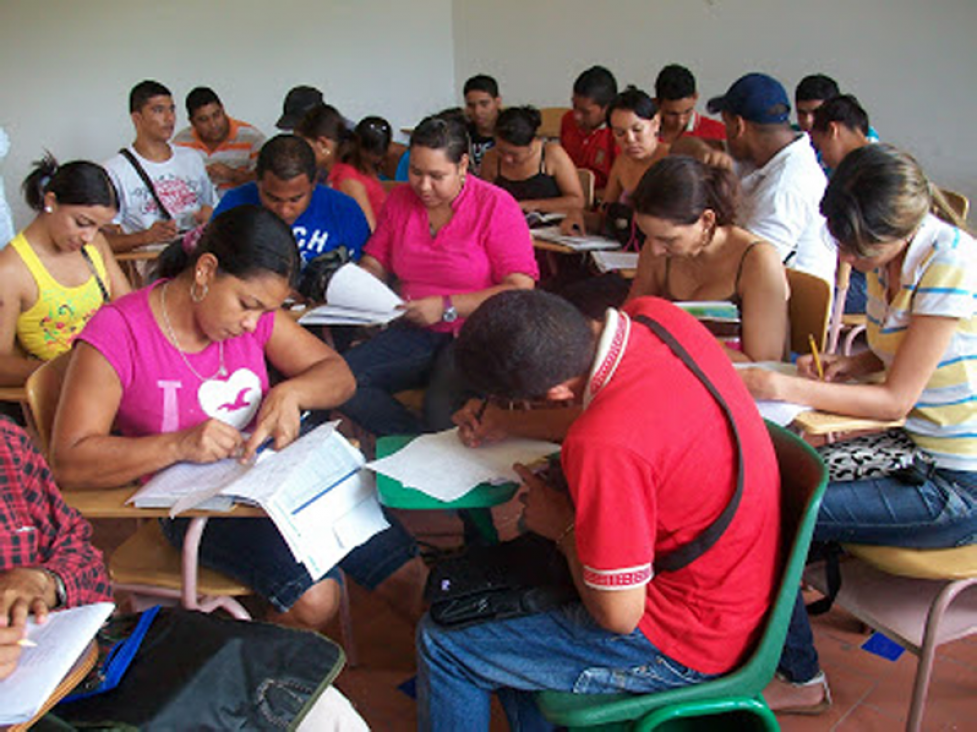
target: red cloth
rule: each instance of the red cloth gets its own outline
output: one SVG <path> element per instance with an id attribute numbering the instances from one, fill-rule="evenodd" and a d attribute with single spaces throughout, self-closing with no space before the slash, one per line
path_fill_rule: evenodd
<path id="1" fill-rule="evenodd" d="M 329 174 L 328 181 L 331 187 L 338 189 L 343 180 L 350 179 L 360 182 L 364 187 L 376 222 L 386 201 L 387 193 L 380 181 L 361 172 L 351 165 L 344 163 L 336 163 Z"/>
<path id="2" fill-rule="evenodd" d="M 101 553 L 91 545 L 91 527 L 79 513 L 65 504 L 54 482 L 48 465 L 23 430 L 5 418 L 0 418 L 0 484 L 2 491 L 0 502 L 0 573 L 19 567 L 44 568 L 57 574 L 65 584 L 68 608 L 76 606 L 111 600 L 111 590 Z"/>
<path id="3" fill-rule="evenodd" d="M 646 586 L 645 612 L 638 627 L 655 646 L 670 657 L 702 673 L 725 673 L 745 659 L 757 640 L 779 576 L 779 480 L 776 459 L 769 436 L 750 395 L 714 338 L 695 319 L 664 300 L 643 297 L 627 306 L 612 339 L 606 331 L 588 389 L 593 396 L 563 443 L 562 460 L 576 508 L 576 545 L 587 585 L 603 591 Z M 734 492 L 736 475 L 735 441 L 719 405 L 689 370 L 649 329 L 625 316 L 641 313 L 661 322 L 687 350 L 720 391 L 731 408 L 741 436 L 746 463 L 744 493 L 734 519 L 716 545 L 685 568 L 652 576 L 654 559 L 696 538 L 725 508 Z"/>
<path id="4" fill-rule="evenodd" d="M 618 151 L 611 130 L 606 124 L 586 134 L 575 122 L 572 111 L 567 111 L 561 121 L 560 142 L 573 161 L 576 167 L 592 170 L 595 174 L 595 187 L 599 189 L 606 187 L 609 173 Z"/>
<path id="5" fill-rule="evenodd" d="M 726 140 L 726 133 L 724 124 L 716 120 L 704 116 L 698 113 L 694 113 L 692 121 L 691 129 L 687 129 L 684 133 L 690 136 L 710 140 Z"/>

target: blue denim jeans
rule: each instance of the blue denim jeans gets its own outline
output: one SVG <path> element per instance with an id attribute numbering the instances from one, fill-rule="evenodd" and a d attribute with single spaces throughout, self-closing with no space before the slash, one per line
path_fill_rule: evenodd
<path id="1" fill-rule="evenodd" d="M 488 622 L 460 629 L 445 629 L 426 616 L 417 631 L 418 667 L 418 730 L 475 732 L 489 729 L 490 693 L 497 692 L 513 731 L 553 730 L 537 708 L 532 692 L 547 689 L 578 693 L 651 692 L 680 687 L 714 678 L 688 668 L 664 655 L 638 630 L 628 635 L 612 634 L 596 624 L 582 604 L 576 603 L 557 610 L 503 621 Z"/>
<path id="2" fill-rule="evenodd" d="M 378 436 L 397 434 L 415 434 L 424 431 L 424 424 L 393 397 L 399 391 L 427 386 L 439 356 L 453 340 L 451 334 L 435 332 L 428 329 L 397 323 L 366 342 L 347 351 L 344 356 L 357 381 L 356 394 L 341 407 L 341 411 L 368 431 Z M 431 383 L 429 390 L 438 391 L 438 387 Z M 430 393 L 428 399 L 435 398 Z"/>
<path id="3" fill-rule="evenodd" d="M 891 477 L 868 480 L 832 483 L 827 486 L 814 534 L 814 540 L 820 542 L 830 541 L 919 548 L 947 548 L 977 543 L 977 473 L 939 469 L 931 479 L 919 486 L 910 485 Z M 807 681 L 818 673 L 819 668 L 808 616 L 799 593 L 792 618 L 779 669 L 788 679 L 797 682 Z"/>

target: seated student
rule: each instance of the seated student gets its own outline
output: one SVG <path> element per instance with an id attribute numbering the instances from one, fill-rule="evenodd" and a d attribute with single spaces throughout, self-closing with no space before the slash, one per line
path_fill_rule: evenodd
<path id="1" fill-rule="evenodd" d="M 0 416 L 0 479 L 4 487 L 4 500 L 0 502 L 0 594 L 4 598 L 0 619 L 0 684 L 16 670 L 22 651 L 18 643 L 24 636 L 27 617 L 32 614 L 38 623 L 45 622 L 50 611 L 112 600 L 111 588 L 101 552 L 91 544 L 91 527 L 77 511 L 67 506 L 53 481 L 45 460 L 22 430 Z M 350 732 L 368 729 L 365 724 L 338 690 L 330 685 L 299 725 L 298 730 L 330 730 Z M 157 657 L 170 653 L 179 653 L 180 649 L 162 645 L 148 652 Z M 14 537 L 26 533 L 37 539 L 25 542 Z M 110 692 L 103 700 L 112 698 Z"/>
<path id="2" fill-rule="evenodd" d="M 584 204 L 584 196 L 575 165 L 559 143 L 544 141 L 536 135 L 542 119 L 539 111 L 529 106 L 508 108 L 499 115 L 495 131 L 495 146 L 484 155 L 480 177 L 511 193 L 524 212 L 565 212 L 581 210 Z"/>
<path id="3" fill-rule="evenodd" d="M 94 163 L 79 161 L 59 165 L 51 155 L 36 164 L 22 185 L 27 205 L 38 214 L 0 253 L 0 353 L 0 385 L 19 386 L 45 361 L 50 360 L 70 349 L 72 342 L 103 303 L 129 293 L 130 287 L 99 229 L 112 221 L 118 206 L 116 192 L 106 171 Z"/>
<path id="4" fill-rule="evenodd" d="M 683 135 L 700 138 L 717 144 L 721 147 L 726 136 L 723 123 L 701 115 L 694 108 L 699 97 L 694 76 L 690 70 L 678 64 L 669 64 L 662 68 L 655 81 L 655 101 L 661 116 L 660 139 L 664 142 L 670 144 Z"/>
<path id="5" fill-rule="evenodd" d="M 316 183 L 316 160 L 312 148 L 299 135 L 283 134 L 272 138 L 261 149 L 256 167 L 257 181 L 233 189 L 223 196 L 215 212 L 215 216 L 240 205 L 249 204 L 261 205 L 274 213 L 291 228 L 303 260 L 303 266 L 320 255 L 344 245 L 353 259 L 358 259 L 362 248 L 370 233 L 367 221 L 361 209 L 351 197 Z"/>
<path id="6" fill-rule="evenodd" d="M 427 617 L 417 631 L 419 730 L 488 730 L 490 693 L 497 691 L 513 729 L 550 729 L 535 705 L 532 692 L 547 689 L 578 693 L 650 692 L 698 683 L 734 669 L 754 649 L 774 593 L 780 567 L 779 482 L 776 458 L 766 429 L 749 394 L 715 340 L 694 319 L 663 300 L 643 297 L 595 324 L 558 296 L 542 292 L 506 292 L 490 299 L 470 317 L 459 337 L 456 349 L 459 368 L 482 393 L 503 398 L 583 402 L 584 410 L 565 434 L 560 458 L 570 493 L 552 488 L 522 465 L 515 468 L 529 489 L 524 516 L 526 528 L 554 541 L 565 556 L 581 601 L 542 613 L 459 628 L 443 628 Z M 671 552 L 693 540 L 723 512 L 736 492 L 738 459 L 743 461 L 742 499 L 730 524 L 716 544 L 683 568 L 671 571 L 661 566 Z M 661 323 L 690 354 L 728 406 L 728 419 L 707 388 L 642 320 L 647 318 Z"/>
<path id="7" fill-rule="evenodd" d="M 608 107 L 608 119 L 613 137 L 619 149 L 619 153 L 612 166 L 603 197 L 603 209 L 598 216 L 579 212 L 569 215 L 561 225 L 565 231 L 588 229 L 598 232 L 605 230 L 610 226 L 609 217 L 618 222 L 613 228 L 618 229 L 617 234 L 629 248 L 640 248 L 640 241 L 630 219 L 631 196 L 645 172 L 656 162 L 668 155 L 669 145 L 659 140 L 661 117 L 652 97 L 630 85 L 626 90 L 616 96 Z M 626 213 L 623 217 L 614 204 L 624 205 Z"/>
<path id="8" fill-rule="evenodd" d="M 855 356 L 822 355 L 823 380 L 810 357 L 798 359 L 799 378 L 749 368 L 740 373 L 754 397 L 794 402 L 830 412 L 883 420 L 906 419 L 905 432 L 915 445 L 935 462 L 935 471 L 911 483 L 896 476 L 828 483 L 814 533 L 814 540 L 927 548 L 955 547 L 977 541 L 977 446 L 971 436 L 977 426 L 977 388 L 971 366 L 977 354 L 973 337 L 977 288 L 977 246 L 953 211 L 932 193 L 934 189 L 914 159 L 890 146 L 878 144 L 858 148 L 843 159 L 830 180 L 821 205 L 829 230 L 837 240 L 841 258 L 868 274 L 868 350 Z M 780 666 L 785 682 L 775 682 L 764 695 L 773 710 L 813 713 L 827 708 L 830 702 L 824 675 L 819 670 L 806 611 L 798 599 Z M 885 379 L 878 383 L 847 383 L 882 370 Z"/>
<path id="9" fill-rule="evenodd" d="M 105 234 L 114 252 L 123 252 L 143 245 L 173 241 L 180 233 L 192 230 L 209 219 L 217 199 L 216 191 L 199 156 L 191 150 L 170 144 L 175 125 L 175 107 L 170 90 L 156 81 L 146 80 L 134 86 L 129 95 L 130 116 L 136 131 L 136 138 L 133 144 L 104 163 L 119 195 L 119 209 L 116 224 L 106 228 Z"/>
<path id="10" fill-rule="evenodd" d="M 795 129 L 810 133 L 814 124 L 814 117 L 816 110 L 829 100 L 841 95 L 837 81 L 823 74 L 814 74 L 805 77 L 800 81 L 795 90 L 795 104 L 797 119 Z M 869 126 L 865 134 L 869 142 L 878 142 L 880 138 L 874 128 Z M 831 166 L 822 160 L 819 152 L 819 160 L 826 173 L 830 173 Z"/>
<path id="11" fill-rule="evenodd" d="M 344 355 L 357 381 L 356 395 L 341 407 L 344 413 L 374 435 L 419 433 L 426 428 L 448 428 L 459 389 L 448 349 L 465 318 L 490 296 L 506 289 L 531 289 L 538 275 L 531 238 L 523 214 L 510 195 L 468 173 L 468 137 L 463 121 L 436 116 L 423 119 L 411 135 L 410 184 L 392 189 L 375 231 L 365 249 L 360 265 L 383 281 L 396 277 L 404 304 L 404 316 L 372 339 L 347 351 Z M 428 385 L 423 424 L 393 397 L 397 391 Z"/>
<path id="12" fill-rule="evenodd" d="M 465 113 L 468 120 L 468 130 L 471 142 L 471 171 L 479 175 L 483 156 L 495 145 L 495 129 L 502 107 L 502 99 L 500 95 L 497 81 L 493 77 L 483 74 L 478 74 L 468 79 L 463 88 L 465 104 Z"/>
<path id="13" fill-rule="evenodd" d="M 561 122 L 560 141 L 576 167 L 592 170 L 595 174 L 596 189 L 603 189 L 607 184 L 607 179 L 617 153 L 615 143 L 607 124 L 608 107 L 617 94 L 617 83 L 611 72 L 602 66 L 593 66 L 582 73 L 575 81 L 571 101 L 573 109 L 565 114 Z"/>
<path id="14" fill-rule="evenodd" d="M 809 132 L 812 143 L 817 151 L 823 167 L 829 176 L 847 154 L 872 142 L 869 136 L 870 126 L 867 114 L 853 95 L 839 95 L 821 104 L 814 112 L 814 122 Z M 850 274 L 848 291 L 845 303 L 845 313 L 864 313 L 867 300 L 867 287 L 865 274 L 853 269 Z"/>
<path id="15" fill-rule="evenodd" d="M 384 151 L 390 140 L 389 124 L 379 118 L 365 118 L 360 138 L 349 132 L 341 115 L 332 105 L 320 105 L 309 111 L 300 121 L 295 129 L 295 134 L 306 140 L 312 147 L 318 172 L 317 182 L 325 184 L 353 198 L 361 208 L 372 233 L 376 226 L 376 218 L 386 199 L 386 192 L 376 175 L 375 158 L 381 147 Z M 347 163 L 354 154 L 357 164 Z M 373 144 L 374 152 L 367 152 L 367 146 Z M 372 165 L 373 174 L 367 172 Z M 362 138 L 366 142 L 356 142 Z"/>
<path id="16" fill-rule="evenodd" d="M 177 133 L 172 144 L 195 150 L 204 161 L 208 174 L 221 194 L 231 188 L 254 180 L 254 168 L 258 153 L 265 139 L 264 135 L 252 125 L 229 117 L 216 93 L 208 87 L 196 87 L 186 96 L 186 107 L 190 126 Z"/>
<path id="17" fill-rule="evenodd" d="M 645 174 L 633 196 L 636 224 L 646 236 L 629 299 L 651 295 L 674 301 L 732 301 L 740 311 L 739 333 L 734 336 L 732 343 L 723 338 L 726 353 L 735 361 L 778 361 L 785 355 L 788 326 L 788 288 L 785 271 L 775 247 L 734 224 L 739 191 L 738 181 L 730 170 L 711 167 L 690 157 L 676 156 L 659 161 Z"/>
<path id="18" fill-rule="evenodd" d="M 351 396 L 356 385 L 345 361 L 280 309 L 298 274 L 300 258 L 289 228 L 276 216 L 261 207 L 247 205 L 219 214 L 207 227 L 190 263 L 175 279 L 162 280 L 101 309 L 79 337 L 66 378 L 52 437 L 52 465 L 59 483 L 68 489 L 119 486 L 180 462 L 207 463 L 236 455 L 247 461 L 267 437 L 280 449 L 298 437 L 301 410 L 334 408 Z M 319 630 L 337 610 L 340 589 L 333 573 L 314 578 L 295 558 L 269 519 L 221 519 L 209 523 L 200 548 L 201 561 L 253 588 L 273 606 L 269 619 L 283 624 Z M 394 520 L 394 525 L 345 557 L 340 565 L 358 582 L 389 597 L 407 597 L 402 578 L 416 578 L 413 541 Z M 164 521 L 164 532 L 175 545 L 181 545 L 187 520 Z M 266 360 L 283 378 L 272 386 Z"/>
<path id="19" fill-rule="evenodd" d="M 281 115 L 274 125 L 284 132 L 291 132 L 308 112 L 314 108 L 324 104 L 323 94 L 319 89 L 310 86 L 300 85 L 290 89 L 283 101 L 283 110 Z"/>

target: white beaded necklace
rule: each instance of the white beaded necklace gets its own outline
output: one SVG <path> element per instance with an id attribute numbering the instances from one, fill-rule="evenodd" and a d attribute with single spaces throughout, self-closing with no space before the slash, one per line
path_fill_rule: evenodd
<path id="1" fill-rule="evenodd" d="M 219 357 L 219 368 L 211 377 L 205 377 L 198 372 L 192 365 L 180 345 L 178 339 L 170 321 L 166 306 L 166 291 L 172 280 L 165 283 L 161 289 L 161 310 L 168 333 L 173 344 L 179 353 L 188 369 L 203 382 L 207 382 L 219 377 L 226 377 L 226 371 L 224 359 L 223 341 L 218 341 Z"/>

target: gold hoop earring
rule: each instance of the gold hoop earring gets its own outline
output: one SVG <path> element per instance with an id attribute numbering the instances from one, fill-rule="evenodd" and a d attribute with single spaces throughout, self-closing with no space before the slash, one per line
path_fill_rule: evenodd
<path id="1" fill-rule="evenodd" d="M 195 303 L 200 303 L 205 299 L 209 291 L 209 288 L 207 284 L 202 285 L 202 294 L 197 294 L 197 282 L 192 282 L 189 291 L 190 299 Z"/>

